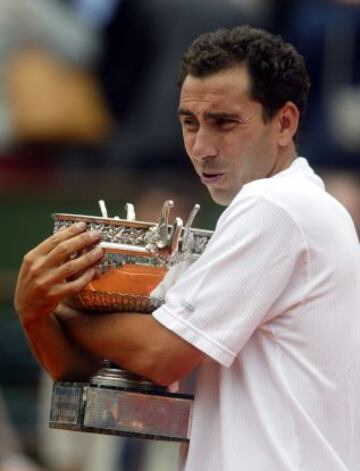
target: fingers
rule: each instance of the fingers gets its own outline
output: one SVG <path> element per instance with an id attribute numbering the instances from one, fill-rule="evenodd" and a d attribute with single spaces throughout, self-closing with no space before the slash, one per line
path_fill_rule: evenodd
<path id="1" fill-rule="evenodd" d="M 52 298 L 60 300 L 73 295 L 79 292 L 84 289 L 87 284 L 92 280 L 95 274 L 96 270 L 94 267 L 92 267 L 83 272 L 81 276 L 71 281 L 61 284 L 54 284 L 50 290 L 49 294 Z"/>
<path id="2" fill-rule="evenodd" d="M 100 233 L 96 231 L 89 231 L 75 236 L 69 239 L 64 240 L 59 243 L 45 258 L 42 265 L 42 269 L 46 269 L 66 263 L 76 253 L 79 255 L 81 252 L 86 254 L 91 247 L 100 240 Z"/>
<path id="3" fill-rule="evenodd" d="M 48 254 L 57 247 L 63 242 L 70 239 L 79 234 L 83 233 L 86 229 L 86 224 L 83 222 L 72 224 L 72 225 L 66 228 L 60 230 L 44 241 L 26 255 L 24 259 L 25 263 L 27 261 L 31 263 L 33 260 L 40 256 L 43 256 Z"/>
<path id="4" fill-rule="evenodd" d="M 70 281 L 75 278 L 79 278 L 82 274 L 82 273 L 90 268 L 95 268 L 94 265 L 98 263 L 102 259 L 104 255 L 104 250 L 99 246 L 95 246 L 95 247 L 76 258 L 69 260 L 63 264 L 59 265 L 53 270 L 48 270 L 43 272 L 46 277 L 46 282 L 44 278 L 44 284 L 48 284 L 48 285 L 65 281 Z M 96 273 L 95 269 L 93 277 Z"/>
<path id="5" fill-rule="evenodd" d="M 15 307 L 24 322 L 43 319 L 52 312 L 63 299 L 80 291 L 89 283 L 96 274 L 95 266 L 103 256 L 104 252 L 100 246 L 93 246 L 100 240 L 100 233 L 96 231 L 85 231 L 85 224 L 75 224 L 58 232 L 39 245 L 24 257 L 24 262 L 19 273 L 15 297 Z M 78 254 L 76 258 L 72 257 L 74 253 Z"/>
<path id="6" fill-rule="evenodd" d="M 40 244 L 26 255 L 20 270 L 15 295 L 15 305 L 18 309 L 29 298 L 31 302 L 39 290 L 43 293 L 48 292 L 51 287 L 51 283 L 64 283 L 67 277 L 81 278 L 84 272 L 95 264 L 102 256 L 102 249 L 98 248 L 91 248 L 100 240 L 100 233 L 96 231 L 85 231 L 86 227 L 86 223 L 77 223 L 59 231 Z M 77 259 L 70 260 L 72 253 L 80 254 Z M 90 279 L 94 274 L 90 274 Z M 24 293 L 28 294 L 26 297 Z"/>
<path id="7" fill-rule="evenodd" d="M 33 277 L 66 263 L 76 253 L 85 253 L 102 237 L 98 231 L 90 231 L 84 232 L 83 225 L 74 224 L 68 228 L 58 232 L 39 245 L 25 256 L 22 268 L 22 272 L 28 273 Z"/>

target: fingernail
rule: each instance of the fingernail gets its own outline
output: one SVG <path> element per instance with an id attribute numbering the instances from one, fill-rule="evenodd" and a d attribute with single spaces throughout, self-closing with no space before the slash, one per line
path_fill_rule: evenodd
<path id="1" fill-rule="evenodd" d="M 95 275 L 96 271 L 95 268 L 90 268 L 88 271 L 88 273 L 91 278 L 92 279 Z"/>
<path id="2" fill-rule="evenodd" d="M 82 221 L 75 223 L 74 225 L 76 229 L 83 230 L 86 228 L 86 223 Z"/>
<path id="3" fill-rule="evenodd" d="M 88 237 L 89 235 L 90 239 L 94 240 L 98 240 L 100 238 L 101 234 L 99 231 L 93 230 L 88 232 Z"/>
<path id="4" fill-rule="evenodd" d="M 93 255 L 95 258 L 99 258 L 103 256 L 104 252 L 104 250 L 100 247 L 99 246 L 97 247 L 93 250 Z"/>

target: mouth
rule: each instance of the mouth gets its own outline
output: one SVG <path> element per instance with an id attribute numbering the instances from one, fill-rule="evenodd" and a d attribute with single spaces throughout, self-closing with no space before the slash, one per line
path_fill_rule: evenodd
<path id="1" fill-rule="evenodd" d="M 206 185 L 214 183 L 216 183 L 225 175 L 222 173 L 213 173 L 201 172 L 200 176 L 202 183 Z"/>

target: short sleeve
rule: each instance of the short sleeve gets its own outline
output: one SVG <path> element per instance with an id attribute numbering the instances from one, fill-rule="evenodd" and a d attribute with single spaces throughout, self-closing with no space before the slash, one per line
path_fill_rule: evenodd
<path id="1" fill-rule="evenodd" d="M 298 273 L 304 273 L 304 264 L 308 258 L 308 248 L 302 232 L 296 223 L 282 207 L 263 196 L 249 196 L 237 201 L 233 207 L 229 207 L 220 218 L 214 234 L 202 256 L 187 270 L 167 293 L 164 305 L 152 314 L 159 322 L 224 366 L 229 366 L 250 337 L 256 328 L 279 314 L 273 307 L 284 291 L 292 288 L 292 284 Z"/>

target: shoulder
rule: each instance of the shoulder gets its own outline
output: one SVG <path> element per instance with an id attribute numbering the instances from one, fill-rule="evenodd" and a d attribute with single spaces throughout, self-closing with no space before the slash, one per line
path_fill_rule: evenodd
<path id="1" fill-rule="evenodd" d="M 325 190 L 324 182 L 312 170 L 305 159 L 299 157 L 292 166 L 272 177 L 256 180 L 244 186 L 232 203 L 233 207 L 229 209 L 233 210 L 237 207 L 242 207 L 251 201 L 256 202 L 253 207 L 261 211 L 261 207 L 273 208 L 274 212 L 286 212 L 290 218 L 298 221 L 303 220 L 304 215 L 310 217 L 320 211 L 325 207 L 333 207 L 337 204 L 334 199 Z"/>
<path id="2" fill-rule="evenodd" d="M 304 228 L 308 223 L 309 219 L 316 218 L 316 214 L 322 211 L 323 206 L 332 206 L 332 201 L 327 201 L 331 197 L 326 193 L 322 180 L 313 172 L 304 159 L 300 159 L 300 165 L 295 165 L 273 177 L 256 180 L 245 185 L 222 215 L 218 222 L 218 228 L 230 226 L 255 234 L 271 232 L 274 238 L 275 232 L 286 237 L 289 232 L 303 236 Z"/>
<path id="3" fill-rule="evenodd" d="M 298 244 L 303 240 L 304 236 L 302 227 L 294 216 L 294 212 L 281 202 L 287 201 L 262 191 L 260 192 L 249 192 L 234 200 L 221 216 L 218 222 L 215 232 L 214 237 L 223 243 L 224 239 L 236 245 L 240 243 L 249 242 L 258 243 L 262 240 L 266 240 L 269 245 L 273 242 L 278 244 L 281 239 L 285 243 L 290 239 L 296 239 Z"/>
<path id="4" fill-rule="evenodd" d="M 306 197 L 306 199 L 312 198 L 317 199 L 325 198 L 328 196 L 325 190 L 325 185 L 319 176 L 313 171 L 304 158 L 298 158 L 289 168 L 269 178 L 255 180 L 244 186 L 235 199 L 240 199 L 252 196 L 264 197 L 276 204 L 277 203 L 280 205 L 288 199 L 295 198 L 298 202 L 300 197 Z"/>
<path id="5" fill-rule="evenodd" d="M 286 170 L 270 178 L 260 179 L 245 185 L 224 213 L 219 221 L 220 225 L 227 225 L 233 220 L 233 227 L 239 227 L 245 225 L 248 230 L 256 234 L 262 233 L 266 234 L 270 232 L 272 237 L 288 237 L 289 232 L 307 240 L 317 240 L 321 238 L 329 238 L 329 234 L 340 239 L 342 233 L 347 230 L 352 237 L 354 230 L 353 223 L 348 213 L 342 205 L 326 192 L 324 184 L 308 165 L 305 159 L 300 159 L 298 163 Z"/>

